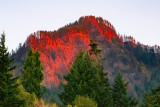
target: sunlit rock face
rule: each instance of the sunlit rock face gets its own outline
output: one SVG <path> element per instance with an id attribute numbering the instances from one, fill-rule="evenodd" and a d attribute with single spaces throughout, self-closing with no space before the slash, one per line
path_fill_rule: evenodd
<path id="1" fill-rule="evenodd" d="M 27 39 L 26 44 L 27 47 L 31 47 L 34 51 L 38 49 L 40 53 L 40 59 L 43 65 L 43 69 L 44 77 L 45 77 L 44 84 L 49 87 L 53 84 L 57 86 L 59 85 L 60 81 L 65 82 L 63 79 L 63 75 L 68 73 L 69 69 L 74 60 L 76 55 L 81 51 L 79 50 L 87 50 L 91 48 L 88 46 L 90 43 L 90 39 L 92 39 L 100 44 L 100 47 L 104 48 L 102 43 L 108 43 L 112 42 L 113 38 L 117 38 L 118 42 L 123 44 L 123 41 L 118 37 L 114 28 L 108 21 L 104 20 L 101 18 L 97 18 L 93 16 L 85 16 L 87 17 L 82 17 L 77 21 L 71 24 L 61 28 L 59 30 L 51 32 L 45 31 L 39 31 L 30 35 Z"/>
<path id="2" fill-rule="evenodd" d="M 88 35 L 87 34 L 79 33 L 72 33 L 72 32 L 65 36 L 61 38 L 53 38 L 50 36 L 54 33 L 50 32 L 51 33 L 45 32 L 37 32 L 39 37 L 32 35 L 28 38 L 27 42 L 27 46 L 30 47 L 34 48 L 32 49 L 34 50 L 38 49 L 40 52 L 40 59 L 42 62 L 44 70 L 43 68 L 43 70 L 45 78 L 45 83 L 48 85 L 52 83 L 53 83 L 56 85 L 58 85 L 60 81 L 58 80 L 62 79 L 62 75 L 67 73 L 69 71 L 69 67 L 73 61 L 76 54 L 82 49 L 86 49 L 90 48 L 88 47 L 90 40 Z"/>

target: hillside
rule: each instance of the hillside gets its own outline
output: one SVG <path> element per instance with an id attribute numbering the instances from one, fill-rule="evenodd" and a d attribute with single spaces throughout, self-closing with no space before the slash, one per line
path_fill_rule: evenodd
<path id="1" fill-rule="evenodd" d="M 15 57 L 16 59 L 14 63 L 15 64 L 19 65 L 15 73 L 16 75 L 20 75 L 20 70 L 22 67 L 23 62 L 27 56 L 27 52 L 29 48 L 33 48 L 34 51 L 38 49 L 40 52 L 40 59 L 43 65 L 43 71 L 45 79 L 42 84 L 47 87 L 49 91 L 50 90 L 54 90 L 54 92 L 61 91 L 61 88 L 59 88 L 60 81 L 65 82 L 62 76 L 69 72 L 69 69 L 73 62 L 76 55 L 82 50 L 86 50 L 90 49 L 89 44 L 91 39 L 98 43 L 99 47 L 102 51 L 102 64 L 106 73 L 107 72 L 111 83 L 114 81 L 112 81 L 117 72 L 119 71 L 124 75 L 125 80 L 129 82 L 129 93 L 139 97 L 146 91 L 153 87 L 157 86 L 160 79 L 160 70 L 159 72 L 160 64 L 160 57 L 159 50 L 160 50 L 158 46 L 153 47 L 144 45 L 136 42 L 132 37 L 128 36 L 123 37 L 123 36 L 118 35 L 115 29 L 111 23 L 105 20 L 100 17 L 89 16 L 85 16 L 80 18 L 79 20 L 72 23 L 61 28 L 56 31 L 39 31 L 30 35 L 29 36 L 24 44 L 19 46 L 17 50 L 13 52 L 11 57 Z"/>

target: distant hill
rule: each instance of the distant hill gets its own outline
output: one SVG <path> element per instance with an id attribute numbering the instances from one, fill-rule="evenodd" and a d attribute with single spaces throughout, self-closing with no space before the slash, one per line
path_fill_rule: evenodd
<path id="1" fill-rule="evenodd" d="M 27 55 L 28 48 L 33 48 L 34 51 L 38 49 L 41 55 L 40 58 L 42 62 L 43 66 L 43 71 L 45 79 L 42 84 L 47 87 L 49 91 L 50 90 L 46 96 L 49 96 L 56 93 L 61 91 L 63 89 L 59 88 L 60 81 L 65 82 L 62 76 L 69 72 L 69 69 L 72 64 L 74 60 L 76 55 L 82 50 L 86 50 L 90 49 L 89 44 L 91 39 L 98 43 L 99 47 L 102 51 L 102 59 L 101 61 L 104 68 L 105 72 L 108 72 L 108 76 L 112 84 L 113 79 L 118 71 L 122 73 L 125 79 L 125 80 L 129 82 L 129 93 L 136 96 L 140 98 L 143 93 L 151 88 L 156 86 L 160 80 L 160 50 L 159 46 L 153 46 L 153 47 L 145 45 L 138 43 L 130 36 L 122 36 L 118 34 L 112 24 L 106 20 L 105 20 L 100 17 L 89 16 L 85 16 L 80 18 L 79 20 L 72 23 L 61 28 L 56 31 L 39 31 L 30 35 L 27 39 L 24 45 L 20 45 L 16 51 L 12 53 L 11 57 L 15 57 L 16 59 L 14 63 L 18 65 L 18 66 L 15 72 L 16 75 L 20 75 L 20 70 Z"/>

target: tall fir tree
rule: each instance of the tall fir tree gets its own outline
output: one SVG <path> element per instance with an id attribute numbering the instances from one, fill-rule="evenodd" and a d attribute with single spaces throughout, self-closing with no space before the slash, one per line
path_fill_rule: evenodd
<path id="1" fill-rule="evenodd" d="M 43 94 L 42 90 L 41 89 L 41 83 L 44 78 L 42 71 L 43 68 L 42 67 L 41 61 L 39 60 L 40 54 L 38 51 L 38 49 L 34 54 L 31 48 L 28 53 L 28 56 L 24 63 L 24 68 L 21 70 L 22 74 L 22 84 L 26 91 L 30 93 L 30 94 L 35 93 L 37 97 L 37 98 L 41 98 Z"/>
<path id="2" fill-rule="evenodd" d="M 90 45 L 91 49 L 89 51 L 91 55 L 92 55 L 92 54 L 97 56 L 98 57 L 100 57 L 100 52 L 103 50 L 98 49 L 98 44 L 91 39 L 90 42 L 89 47 Z M 99 59 L 100 58 L 98 58 L 98 59 Z"/>
<path id="3" fill-rule="evenodd" d="M 24 104 L 24 100 L 21 99 L 16 96 L 19 92 L 18 91 L 18 83 L 17 85 L 16 81 L 18 78 L 19 77 L 14 78 L 13 75 L 12 71 L 15 69 L 15 66 L 10 67 L 11 63 L 15 60 L 14 59 L 10 59 L 9 56 L 9 52 L 7 52 L 7 50 L 5 46 L 5 35 L 4 32 L 1 36 L 0 41 L 0 107 L 16 107 L 23 106 Z"/>
<path id="4" fill-rule="evenodd" d="M 126 82 L 124 81 L 121 73 L 119 71 L 114 80 L 114 83 L 112 89 L 113 104 L 114 107 L 133 107 L 137 105 L 137 100 L 134 98 L 130 96 L 129 98 L 127 95 L 127 90 L 128 82 Z"/>
<path id="5" fill-rule="evenodd" d="M 92 58 L 91 59 L 90 54 L 91 50 L 94 55 L 97 56 L 96 54 L 100 54 L 99 53 L 95 53 L 95 50 L 92 50 L 92 46 L 91 45 L 93 44 L 90 44 L 91 48 L 90 52 L 86 51 L 82 51 L 77 55 L 75 60 L 74 63 L 70 69 L 70 72 L 63 78 L 67 81 L 67 85 L 63 84 L 62 84 L 64 88 L 64 92 L 60 95 L 61 101 L 65 104 L 72 104 L 76 97 L 78 95 L 86 97 L 88 97 L 94 100 L 98 103 L 98 107 L 112 107 L 112 97 L 110 91 L 110 85 L 107 78 L 107 74 L 103 72 L 103 68 L 100 63 L 99 59 L 96 58 L 98 57 L 94 57 Z"/>
<path id="6" fill-rule="evenodd" d="M 100 66 L 97 66 L 98 70 L 99 68 L 99 72 L 101 79 L 102 83 L 101 81 L 102 84 L 100 85 L 104 86 L 103 95 L 106 96 L 104 100 L 106 102 L 104 104 L 106 105 L 104 106 L 111 107 L 113 106 L 113 101 L 111 91 L 111 87 L 109 83 L 108 76 L 107 78 L 107 73 L 105 73 L 103 67 L 101 66 L 101 51 L 103 51 L 98 48 L 98 44 L 91 39 L 90 42 L 89 46 L 92 48 L 89 50 L 90 56 L 94 55 L 95 58 L 98 64 L 100 64 Z"/>

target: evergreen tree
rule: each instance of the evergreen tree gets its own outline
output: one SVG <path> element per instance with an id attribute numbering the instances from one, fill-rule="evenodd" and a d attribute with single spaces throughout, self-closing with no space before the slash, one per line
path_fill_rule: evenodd
<path id="1" fill-rule="evenodd" d="M 103 92 L 102 92 L 105 97 L 106 98 L 102 101 L 105 101 L 105 106 L 110 107 L 114 106 L 113 105 L 113 101 L 111 93 L 111 89 L 108 78 L 107 77 L 107 73 L 105 73 L 103 68 L 101 65 L 96 67 L 99 69 L 99 73 L 101 78 L 102 83 L 101 81 L 102 84 L 100 85 L 105 86 L 102 88 L 104 88 Z M 91 46 L 91 49 L 89 50 L 90 56 L 94 55 L 96 56 L 94 56 L 98 64 L 102 63 L 101 62 L 100 57 L 101 59 L 101 51 L 103 51 L 98 48 L 98 44 L 92 40 L 90 40 L 90 42 L 89 46 Z"/>
<path id="2" fill-rule="evenodd" d="M 10 65 L 14 60 L 15 59 L 10 59 L 9 56 L 9 52 L 7 52 L 7 50 L 5 46 L 5 36 L 4 32 L 1 36 L 0 41 L 0 107 L 19 107 L 19 106 L 24 104 L 24 100 L 21 99 L 16 96 L 17 93 L 18 95 L 18 83 L 17 85 L 16 81 L 18 77 L 14 78 L 13 79 L 13 75 L 11 71 L 13 71 L 15 68 L 15 66 L 11 67 Z"/>
<path id="3" fill-rule="evenodd" d="M 142 107 L 160 107 L 160 84 L 157 88 L 153 89 L 150 89 L 152 90 L 148 93 L 144 94 L 143 102 L 142 103 Z"/>
<path id="4" fill-rule="evenodd" d="M 100 55 L 101 50 L 99 49 L 98 48 L 98 44 L 92 40 L 90 40 L 90 42 L 89 46 L 91 47 L 90 54 L 93 54 L 97 56 Z"/>
<path id="5" fill-rule="evenodd" d="M 134 106 L 133 107 L 137 105 L 137 102 L 135 98 L 131 97 L 127 97 L 127 89 L 128 83 L 124 81 L 121 73 L 118 73 L 115 78 L 114 81 L 114 83 L 112 89 L 113 104 L 114 107 L 130 107 Z"/>
<path id="6" fill-rule="evenodd" d="M 44 77 L 43 76 L 42 69 L 42 65 L 40 59 L 39 61 L 40 53 L 39 54 L 38 50 L 34 53 L 33 54 L 32 49 L 30 49 L 28 53 L 28 56 L 24 63 L 24 67 L 22 71 L 21 69 L 22 75 L 22 84 L 26 91 L 30 93 L 30 94 L 35 93 L 37 97 L 37 98 L 41 98 L 43 94 L 42 90 L 41 89 L 41 83 Z"/>
<path id="7" fill-rule="evenodd" d="M 64 88 L 64 92 L 60 95 L 61 101 L 65 104 L 72 104 L 77 95 L 88 97 L 96 101 L 97 102 L 99 107 L 110 106 L 112 105 L 112 99 L 110 91 L 110 86 L 107 78 L 107 74 L 103 72 L 103 68 L 100 63 L 99 59 L 97 57 L 91 58 L 89 53 L 92 52 L 85 51 L 81 51 L 76 57 L 74 63 L 70 69 L 70 72 L 63 78 L 67 81 L 67 85 L 63 84 L 62 84 Z M 96 54 L 95 56 L 97 56 Z M 94 53 L 94 50 L 93 51 Z"/>

